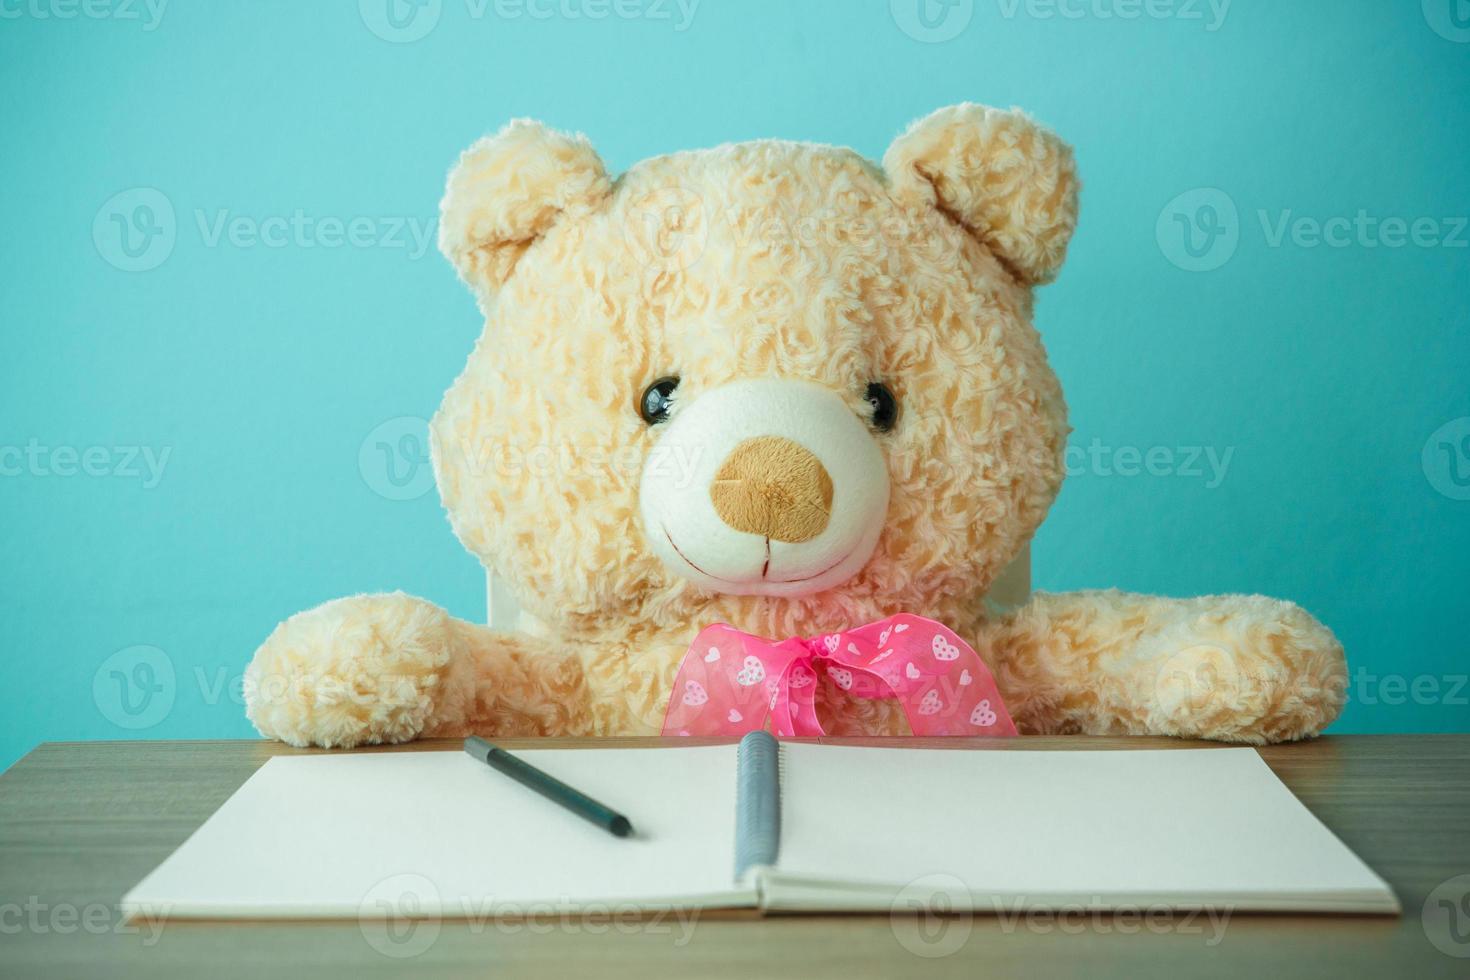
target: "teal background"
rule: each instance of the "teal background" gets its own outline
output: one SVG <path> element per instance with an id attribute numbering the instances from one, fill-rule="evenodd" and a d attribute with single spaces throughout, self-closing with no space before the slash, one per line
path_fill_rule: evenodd
<path id="1" fill-rule="evenodd" d="M 1258 215 L 1433 218 L 1443 237 L 1470 212 L 1470 32 L 1444 3 L 1236 0 L 1213 31 L 1211 16 L 1121 19 L 1128 0 L 1071 0 L 1073 19 L 1005 0 L 976 0 L 956 37 L 929 44 L 902 31 L 903 3 L 701 0 L 685 30 L 673 19 L 571 16 L 585 0 L 545 19 L 443 0 L 433 30 L 409 44 L 382 40 L 382 1 L 169 3 L 155 27 L 117 16 L 59 19 L 57 0 L 30 0 L 1 21 L 0 447 L 145 447 L 170 454 L 156 487 L 125 475 L 66 475 L 27 462 L 0 478 L 0 615 L 6 652 L 0 698 L 0 766 L 46 739 L 248 737 L 237 681 L 254 648 L 281 617 L 341 594 L 402 587 L 474 619 L 485 616 L 481 571 L 455 541 L 414 457 L 414 425 L 389 420 L 430 416 L 481 327 L 472 302 L 438 254 L 379 243 L 276 247 L 207 237 L 220 211 L 257 222 L 274 215 L 432 221 L 447 165 L 476 136 L 522 114 L 588 133 L 612 169 L 666 151 L 763 136 L 846 143 L 875 158 L 908 121 L 962 99 L 1023 106 L 1075 144 L 1086 183 L 1082 224 L 1062 279 L 1042 293 L 1037 317 L 1071 401 L 1078 467 L 1036 543 L 1036 584 L 1047 589 L 1106 586 L 1174 594 L 1254 590 L 1296 599 L 1338 631 L 1356 676 L 1339 732 L 1468 731 L 1470 501 L 1457 481 L 1470 473 L 1470 248 L 1272 243 Z M 107 201 L 132 187 L 157 188 L 176 212 L 174 248 L 155 269 L 125 272 Z M 1168 446 L 1169 469 L 1188 469 L 1188 446 L 1232 452 L 1224 478 L 1120 473 L 1085 456 L 1092 440 L 1107 448 Z M 1237 210 L 1234 254 L 1212 271 L 1192 272 L 1175 226 L 1209 227 L 1196 188 L 1219 188 Z M 651 0 L 623 0 L 623 10 L 652 15 Z M 388 472 L 378 441 L 403 452 Z"/>

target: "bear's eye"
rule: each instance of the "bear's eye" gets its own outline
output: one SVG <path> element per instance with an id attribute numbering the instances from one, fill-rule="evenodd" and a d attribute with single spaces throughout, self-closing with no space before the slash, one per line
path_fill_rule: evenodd
<path id="1" fill-rule="evenodd" d="M 879 382 L 872 382 L 867 386 L 865 398 L 873 406 L 872 425 L 881 432 L 889 432 L 894 428 L 898 415 L 898 403 L 892 391 L 885 385 Z"/>
<path id="2" fill-rule="evenodd" d="M 647 424 L 652 425 L 665 421 L 668 417 L 673 394 L 681 379 L 676 376 L 666 376 L 656 380 L 644 389 L 639 401 L 639 414 Z"/>

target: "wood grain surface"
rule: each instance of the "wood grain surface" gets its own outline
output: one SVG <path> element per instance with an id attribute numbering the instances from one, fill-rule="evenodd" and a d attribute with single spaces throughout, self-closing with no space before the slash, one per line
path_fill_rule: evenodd
<path id="1" fill-rule="evenodd" d="M 548 910 L 542 916 L 413 924 L 388 936 L 381 925 L 354 921 L 317 923 L 123 922 L 116 909 L 120 896 L 174 849 L 270 756 L 301 751 L 260 741 L 50 743 L 41 745 L 0 777 L 0 977 L 122 977 L 337 976 L 756 977 L 1061 976 L 1118 977 L 1470 977 L 1470 735 L 1334 736 L 1261 750 L 1266 761 L 1309 808 L 1394 886 L 1405 909 L 1402 919 L 1299 916 L 1076 915 L 1065 917 L 862 915 L 764 918 L 752 913 L 686 913 L 683 918 L 584 918 Z M 1201 743 L 1156 739 L 1032 738 L 1016 740 L 911 739 L 906 744 L 979 751 L 1115 750 L 1198 747 Z M 385 795 L 380 813 L 343 815 L 344 820 L 391 820 L 414 833 L 414 802 Z M 622 747 L 655 745 L 652 739 L 505 741 L 506 747 Z M 430 742 L 377 751 L 457 750 L 458 742 Z M 1148 826 L 1119 846 L 1147 845 Z"/>

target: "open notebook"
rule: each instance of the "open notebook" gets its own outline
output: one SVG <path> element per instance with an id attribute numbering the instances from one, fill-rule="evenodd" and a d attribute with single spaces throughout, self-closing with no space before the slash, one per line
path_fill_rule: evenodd
<path id="1" fill-rule="evenodd" d="M 1002 913 L 1034 908 L 1228 908 L 1233 910 L 1396 913 L 1400 908 L 1389 887 L 1297 801 L 1253 750 L 983 751 L 781 743 L 757 732 L 736 746 L 525 751 L 525 760 L 628 815 L 637 831 L 632 839 L 615 838 L 460 752 L 341 754 L 273 758 L 191 837 L 122 900 L 125 912 L 176 917 L 363 917 L 404 911 L 381 898 L 409 894 L 414 915 L 466 918 L 538 908 L 752 907 L 775 911 L 889 911 L 926 894 L 943 895 L 947 907 Z"/>

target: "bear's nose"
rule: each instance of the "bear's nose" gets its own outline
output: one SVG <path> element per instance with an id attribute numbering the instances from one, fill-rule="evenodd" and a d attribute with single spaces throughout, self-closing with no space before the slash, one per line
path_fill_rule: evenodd
<path id="1" fill-rule="evenodd" d="M 804 542 L 819 536 L 829 523 L 834 486 L 826 469 L 814 454 L 791 439 L 775 436 L 763 436 L 739 442 L 720 466 L 709 489 L 714 508 L 723 522 L 733 529 L 788 543 Z"/>

